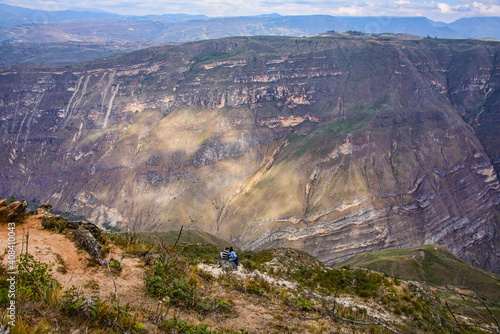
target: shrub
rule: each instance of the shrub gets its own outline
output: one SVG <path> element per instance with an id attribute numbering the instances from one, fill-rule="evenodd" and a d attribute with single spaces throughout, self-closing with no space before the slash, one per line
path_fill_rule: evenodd
<path id="1" fill-rule="evenodd" d="M 91 307 L 87 307 L 89 311 L 88 313 L 82 313 L 82 306 L 85 302 L 85 297 L 78 294 L 75 286 L 65 291 L 62 297 L 62 300 L 60 305 L 60 309 L 63 313 L 68 315 L 73 316 L 84 314 L 84 315 L 89 316 L 91 312 L 92 308 Z M 88 304 L 90 303 L 85 303 Z"/>
<path id="2" fill-rule="evenodd" d="M 110 305 L 107 303 L 100 300 L 97 300 L 96 305 L 92 308 L 91 313 L 92 318 L 95 322 L 99 324 L 99 323 L 104 324 L 108 322 L 112 315 L 112 311 Z"/>
<path id="3" fill-rule="evenodd" d="M 173 318 L 163 322 L 159 327 L 162 330 L 168 333 L 173 333 L 175 332 L 181 334 L 181 333 L 198 334 L 212 334 L 213 332 L 209 330 L 209 326 L 205 324 L 193 325 L 195 324 L 188 324 L 181 320 L 176 318 Z"/>
<path id="4" fill-rule="evenodd" d="M 110 258 L 109 262 L 109 266 L 112 273 L 118 275 L 121 271 L 122 270 L 121 263 L 117 260 L 113 258 Z"/>
<path id="5" fill-rule="evenodd" d="M 313 304 L 314 303 L 310 300 L 302 296 L 298 296 L 293 299 L 293 300 L 295 303 L 295 305 L 305 311 L 309 311 L 312 310 Z"/>
<path id="6" fill-rule="evenodd" d="M 224 299 L 217 301 L 215 305 L 215 308 L 218 310 L 229 313 L 231 311 L 231 307 L 232 303 L 230 301 L 222 300 Z"/>
<path id="7" fill-rule="evenodd" d="M 225 329 L 220 328 L 216 330 L 211 331 L 209 325 L 201 323 L 197 325 L 193 324 L 189 324 L 180 319 L 172 318 L 167 320 L 160 324 L 159 328 L 167 333 L 190 334 L 222 334 L 243 333 L 247 333 L 246 331 L 242 330 L 235 332 L 231 330 Z"/>
<path id="8" fill-rule="evenodd" d="M 217 311 L 230 311 L 223 301 L 217 299 L 205 298 L 200 295 L 197 285 L 200 280 L 195 271 L 188 272 L 189 265 L 185 259 L 178 258 L 174 260 L 161 261 L 157 260 L 155 264 L 147 271 L 145 280 L 147 289 L 150 295 L 160 298 L 168 297 L 169 303 L 178 307 L 186 308 L 197 312 L 201 314 Z"/>
<path id="9" fill-rule="evenodd" d="M 0 305 L 3 304 L 8 303 L 9 301 L 8 295 L 10 283 L 7 280 L 7 271 L 6 267 L 4 267 L 2 262 L 4 258 L 0 257 Z"/>
<path id="10" fill-rule="evenodd" d="M 265 272 L 265 268 L 264 264 L 271 261 L 273 259 L 272 250 L 266 250 L 254 253 L 244 253 L 240 255 L 240 260 L 244 267 L 248 270 L 253 270 L 258 269 Z"/>
<path id="11" fill-rule="evenodd" d="M 253 294 L 262 295 L 264 295 L 267 291 L 267 293 L 271 292 L 273 288 L 271 284 L 266 280 L 259 276 L 257 276 L 250 279 L 248 279 L 246 283 L 244 285 L 245 292 Z"/>
<path id="12" fill-rule="evenodd" d="M 291 277 L 296 280 L 304 286 L 314 290 L 318 290 L 328 294 L 340 291 L 347 292 L 351 292 L 361 297 L 369 297 L 377 295 L 381 286 L 384 285 L 390 286 L 391 284 L 383 275 L 376 273 L 369 273 L 362 269 L 355 270 L 346 268 L 340 269 L 326 269 L 318 267 L 306 267 L 302 266 L 290 274 Z"/>
<path id="13" fill-rule="evenodd" d="M 165 261 L 167 262 L 157 261 L 148 271 L 146 275 L 146 286 L 150 294 L 157 297 L 162 298 L 166 296 L 170 297 L 170 303 L 179 306 L 185 306 L 189 308 L 195 308 L 196 304 L 197 304 L 194 287 L 186 281 L 186 274 L 182 269 L 186 265 L 175 261 Z"/>
<path id="14" fill-rule="evenodd" d="M 373 297 L 377 295 L 380 288 L 384 282 L 387 282 L 386 278 L 382 275 L 374 273 L 368 273 L 363 270 L 356 270 L 354 273 L 355 284 L 353 288 L 354 292 L 359 296 L 364 298 Z"/>
<path id="15" fill-rule="evenodd" d="M 60 216 L 54 216 L 50 217 L 45 217 L 43 218 L 41 223 L 44 228 L 50 230 L 55 231 L 58 233 L 62 233 L 62 232 L 67 226 L 67 221 L 63 218 Z"/>
<path id="16" fill-rule="evenodd" d="M 58 282 L 52 277 L 52 270 L 49 265 L 49 264 L 37 261 L 34 258 L 31 254 L 21 254 L 17 263 L 18 271 L 19 272 L 18 277 L 19 285 L 18 287 L 19 295 L 29 299 L 33 299 L 37 300 L 42 297 L 46 297 L 47 290 L 51 287 L 58 286 Z"/>

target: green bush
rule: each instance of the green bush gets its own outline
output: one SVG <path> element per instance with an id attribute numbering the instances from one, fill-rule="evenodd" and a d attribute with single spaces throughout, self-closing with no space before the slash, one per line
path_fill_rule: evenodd
<path id="1" fill-rule="evenodd" d="M 189 324 L 180 319 L 172 318 L 167 320 L 160 324 L 159 328 L 167 333 L 190 334 L 220 334 L 247 333 L 246 331 L 242 330 L 235 332 L 231 330 L 221 328 L 216 330 L 210 330 L 209 325 L 203 324 L 194 325 L 196 324 Z"/>
<path id="2" fill-rule="evenodd" d="M 293 299 L 293 300 L 295 303 L 295 305 L 305 311 L 311 311 L 313 306 L 313 302 L 310 300 L 302 296 L 298 296 Z"/>
<path id="3" fill-rule="evenodd" d="M 80 314 L 79 308 L 84 301 L 78 293 L 76 287 L 73 287 L 65 291 L 62 298 L 60 305 L 60 310 L 65 314 L 71 316 L 75 316 Z"/>
<path id="4" fill-rule="evenodd" d="M 173 333 L 175 332 L 179 334 L 212 334 L 213 332 L 209 330 L 209 326 L 205 324 L 193 325 L 195 324 L 188 324 L 181 320 L 176 318 L 173 318 L 163 322 L 159 327 L 162 330 L 168 333 Z"/>
<path id="5" fill-rule="evenodd" d="M 354 293 L 361 297 L 367 298 L 370 297 L 376 297 L 380 288 L 383 284 L 388 282 L 384 276 L 376 273 L 368 273 L 363 270 L 355 270 L 354 275 L 355 283 L 353 289 Z"/>
<path id="6" fill-rule="evenodd" d="M 59 286 L 58 282 L 52 277 L 52 270 L 49 265 L 49 264 L 37 261 L 34 258 L 31 254 L 21 254 L 17 263 L 18 271 L 18 281 L 19 283 L 18 288 L 19 296 L 28 299 L 33 299 L 38 300 L 42 297 L 46 298 L 46 293 L 49 288 Z"/>
<path id="7" fill-rule="evenodd" d="M 262 271 L 266 271 L 264 264 L 271 261 L 273 259 L 272 250 L 263 250 L 265 251 L 255 252 L 256 253 L 248 252 L 242 253 L 240 257 L 240 261 L 247 270 L 253 270 L 257 269 Z"/>
<path id="8" fill-rule="evenodd" d="M 222 299 L 222 300 L 217 301 L 215 305 L 215 308 L 224 312 L 228 312 L 227 313 L 231 311 L 231 302 Z"/>
<path id="9" fill-rule="evenodd" d="M 248 293 L 260 295 L 271 292 L 273 288 L 271 284 L 266 280 L 259 276 L 258 276 L 251 279 L 248 279 L 246 283 L 244 283 L 244 291 Z"/>
<path id="10" fill-rule="evenodd" d="M 304 286 L 314 290 L 319 290 L 328 294 L 336 292 L 351 292 L 361 297 L 371 297 L 377 295 L 382 285 L 390 286 L 391 284 L 383 275 L 376 273 L 369 273 L 363 270 L 343 269 L 325 269 L 317 267 L 305 267 L 303 265 L 289 275 Z"/>
<path id="11" fill-rule="evenodd" d="M 62 233 L 62 232 L 67 226 L 67 221 L 63 218 L 60 216 L 54 216 L 50 217 L 45 217 L 43 218 L 41 223 L 44 228 L 50 230 L 55 231 L 58 233 Z"/>
<path id="12" fill-rule="evenodd" d="M 158 261 L 147 270 L 145 281 L 147 290 L 150 295 L 160 298 L 168 297 L 168 304 L 189 309 L 197 312 L 201 314 L 205 314 L 216 311 L 221 312 L 230 311 L 228 307 L 224 307 L 224 303 L 217 299 L 205 298 L 201 295 L 196 283 L 199 278 L 195 272 L 188 273 L 186 269 L 190 267 L 186 259 L 178 258 L 174 260 Z"/>
<path id="13" fill-rule="evenodd" d="M 91 321 L 92 326 L 100 328 L 104 326 L 109 327 L 115 326 L 115 321 L 116 319 L 120 329 L 128 329 L 134 332 L 140 331 L 145 325 L 137 321 L 137 315 L 132 315 L 128 306 L 120 307 L 120 311 L 119 314 L 116 305 L 110 305 L 109 303 L 96 298 L 87 297 L 79 294 L 74 286 L 68 290 L 65 291 L 60 304 L 60 311 L 64 314 L 72 317 L 79 318 Z"/>
<path id="14" fill-rule="evenodd" d="M 109 321 L 109 320 L 112 316 L 112 310 L 109 304 L 100 300 L 97 300 L 95 307 L 92 308 L 91 314 L 93 321 L 94 321 L 99 324 L 104 324 Z"/>
<path id="15" fill-rule="evenodd" d="M 115 274 L 119 274 L 121 271 L 122 270 L 121 263 L 117 260 L 113 258 L 110 258 L 109 262 L 109 266 L 112 273 Z"/>
<path id="16" fill-rule="evenodd" d="M 2 262 L 3 258 L 1 256 L 0 259 L 0 305 L 8 303 L 9 301 L 8 295 L 9 291 L 10 284 L 7 280 L 7 268 L 3 266 Z"/>
<path id="17" fill-rule="evenodd" d="M 186 281 L 187 274 L 184 272 L 185 264 L 175 261 L 157 261 L 148 271 L 146 275 L 146 286 L 150 294 L 159 298 L 169 296 L 171 305 L 184 306 L 188 308 L 195 308 L 197 301 L 194 287 Z"/>

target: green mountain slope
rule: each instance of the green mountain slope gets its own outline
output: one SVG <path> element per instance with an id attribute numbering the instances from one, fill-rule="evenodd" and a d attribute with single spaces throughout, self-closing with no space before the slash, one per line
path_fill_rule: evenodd
<path id="1" fill-rule="evenodd" d="M 434 245 L 421 246 L 421 247 L 390 249 L 375 252 L 360 254 L 340 263 L 336 264 L 336 267 L 349 266 L 355 268 L 364 268 L 380 272 L 407 280 L 412 280 L 426 283 L 437 286 L 446 286 L 473 291 L 479 295 L 496 298 L 500 300 L 500 279 L 497 275 L 481 270 L 466 263 L 455 256 L 445 248 Z"/>
<path id="2" fill-rule="evenodd" d="M 159 243 L 172 245 L 177 241 L 179 245 L 184 244 L 200 244 L 217 246 L 221 250 L 232 245 L 227 241 L 205 232 L 196 230 L 183 230 L 178 237 L 180 231 L 142 231 L 127 233 L 129 232 L 122 232 L 117 235 L 122 236 L 127 236 L 136 238 L 139 240 L 154 243 Z"/>

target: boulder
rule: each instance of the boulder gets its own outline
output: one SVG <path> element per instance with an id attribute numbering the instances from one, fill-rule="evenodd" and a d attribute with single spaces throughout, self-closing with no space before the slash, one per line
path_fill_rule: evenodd
<path id="1" fill-rule="evenodd" d="M 36 214 L 38 215 L 42 215 L 51 214 L 51 210 L 52 206 L 49 204 L 41 204 L 37 209 Z"/>
<path id="2" fill-rule="evenodd" d="M 161 255 L 157 253 L 151 253 L 147 252 L 147 253 L 144 257 L 144 258 L 146 265 L 151 265 L 155 264 L 156 261 L 161 259 Z"/>
<path id="3" fill-rule="evenodd" d="M 4 205 L 6 204 L 6 200 L 2 200 L 0 206 L 0 223 L 4 224 L 10 222 L 15 222 L 18 218 L 24 214 L 27 206 L 27 202 L 23 201 L 24 202 L 20 202 L 16 201 L 8 205 Z"/>
<path id="4" fill-rule="evenodd" d="M 238 269 L 235 262 L 233 261 L 226 260 L 222 260 L 222 268 L 225 270 L 232 271 L 236 271 Z"/>
<path id="5" fill-rule="evenodd" d="M 107 265 L 107 261 L 102 257 L 101 246 L 97 241 L 90 231 L 86 229 L 82 226 L 80 226 L 73 231 L 73 235 L 80 244 L 84 250 L 88 252 L 91 257 L 98 263 L 101 265 Z"/>
<path id="6" fill-rule="evenodd" d="M 84 221 L 68 221 L 67 223 L 67 227 L 75 230 L 79 228 L 80 226 L 86 230 L 90 231 L 95 238 L 99 238 L 102 230 L 96 225 L 92 223 Z"/>

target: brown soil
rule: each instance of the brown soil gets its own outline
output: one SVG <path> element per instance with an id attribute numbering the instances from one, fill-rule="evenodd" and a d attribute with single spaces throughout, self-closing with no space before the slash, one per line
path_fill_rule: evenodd
<path id="1" fill-rule="evenodd" d="M 28 247 L 28 251 L 38 261 L 52 264 L 52 276 L 60 283 L 64 289 L 75 287 L 84 294 L 90 294 L 97 286 L 99 290 L 99 297 L 105 299 L 115 294 L 113 283 L 107 267 L 95 264 L 87 252 L 77 247 L 69 229 L 66 229 L 64 235 L 43 229 L 40 221 L 43 215 L 28 216 L 25 222 L 16 226 L 16 236 L 18 244 L 17 253 L 26 252 L 26 239 Z M 116 285 L 120 301 L 124 304 L 137 301 L 137 297 L 145 295 L 145 287 L 143 277 L 145 271 L 143 261 L 137 258 L 125 256 L 119 247 L 113 247 L 110 252 L 112 258 L 119 260 L 123 268 L 119 275 L 114 275 Z M 7 238 L 0 238 L 0 249 L 5 249 L 7 245 Z M 7 235 L 7 225 L 0 225 L 0 235 Z"/>

